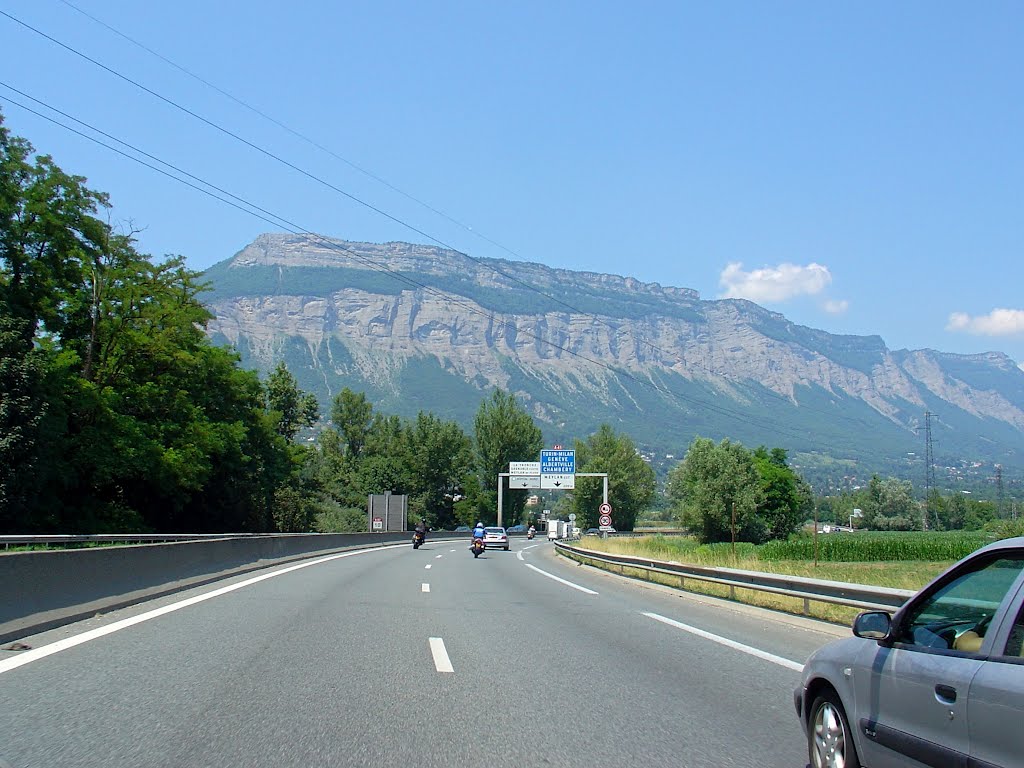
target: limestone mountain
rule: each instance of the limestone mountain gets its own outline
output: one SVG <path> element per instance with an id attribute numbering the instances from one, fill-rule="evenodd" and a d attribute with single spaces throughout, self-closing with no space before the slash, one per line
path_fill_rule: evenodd
<path id="1" fill-rule="evenodd" d="M 215 340 L 235 346 L 247 365 L 266 371 L 283 358 L 304 387 L 326 404 L 343 386 L 365 392 L 379 410 L 406 415 L 425 409 L 469 426 L 480 401 L 496 386 L 516 393 L 538 421 L 548 441 L 568 443 L 606 421 L 657 456 L 680 455 L 695 435 L 787 448 L 796 463 L 833 477 L 886 472 L 923 478 L 924 441 L 919 432 L 927 412 L 940 414 L 932 423 L 936 462 L 951 469 L 976 464 L 981 473 L 1000 462 L 1012 473 L 1024 466 L 1024 373 L 1004 354 L 956 355 L 927 350 L 889 350 L 878 336 L 840 336 L 801 326 L 746 300 L 702 300 L 697 292 L 613 275 L 553 269 L 539 264 L 467 257 L 452 250 L 404 243 L 368 244 L 301 235 L 267 234 L 204 274 L 212 288 L 205 298 L 216 318 L 208 327 Z"/>

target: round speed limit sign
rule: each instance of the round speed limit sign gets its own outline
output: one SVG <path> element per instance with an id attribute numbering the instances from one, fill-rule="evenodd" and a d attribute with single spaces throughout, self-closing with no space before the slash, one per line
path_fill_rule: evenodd
<path id="1" fill-rule="evenodd" d="M 612 506 L 608 503 L 602 503 L 599 508 L 599 513 L 602 515 L 610 515 L 612 511 Z"/>

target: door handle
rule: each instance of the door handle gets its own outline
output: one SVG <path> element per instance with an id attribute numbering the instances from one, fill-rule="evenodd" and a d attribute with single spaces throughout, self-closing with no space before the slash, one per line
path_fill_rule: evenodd
<path id="1" fill-rule="evenodd" d="M 951 703 L 956 701 L 957 697 L 957 692 L 955 688 L 951 686 L 943 684 L 935 684 L 935 692 L 938 697 L 945 702 Z"/>

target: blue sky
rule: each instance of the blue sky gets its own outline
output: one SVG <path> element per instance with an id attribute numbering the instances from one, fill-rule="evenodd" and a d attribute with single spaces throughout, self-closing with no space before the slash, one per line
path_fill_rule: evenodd
<path id="1" fill-rule="evenodd" d="M 615 273 L 698 290 L 704 299 L 742 295 L 805 325 L 837 333 L 880 335 L 890 347 L 970 353 L 998 350 L 1024 362 L 1024 45 L 1024 3 L 570 2 L 324 2 L 71 0 L 82 10 L 348 160 L 344 163 L 159 60 L 59 0 L 0 0 L 1 10 L 458 250 L 477 256 L 516 258 L 563 268 Z M 424 237 L 262 155 L 0 15 L 0 81 L 312 230 L 350 240 L 431 242 Z M 144 252 L 184 254 L 196 270 L 231 256 L 271 226 L 102 149 L 7 102 L 26 99 L 0 86 L 0 104 L 8 127 L 112 197 L 114 222 L 136 228 Z M 448 214 L 442 218 L 408 197 Z M 389 182 L 392 190 L 352 165 Z"/>

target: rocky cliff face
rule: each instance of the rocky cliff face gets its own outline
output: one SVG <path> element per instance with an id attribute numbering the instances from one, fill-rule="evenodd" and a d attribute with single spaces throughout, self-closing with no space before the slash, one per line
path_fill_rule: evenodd
<path id="1" fill-rule="evenodd" d="M 855 420 L 859 428 L 914 440 L 925 410 L 940 411 L 961 439 L 987 439 L 986 430 L 994 424 L 1001 429 L 994 452 L 1015 453 L 1024 447 L 1024 374 L 1003 354 L 960 356 L 927 351 L 890 351 L 878 337 L 842 337 L 791 324 L 783 316 L 741 300 L 702 301 L 696 291 L 644 283 L 627 277 L 557 270 L 540 265 L 470 258 L 438 248 L 401 243 L 365 244 L 298 236 L 265 235 L 207 274 L 216 287 L 210 305 L 216 316 L 209 332 L 237 347 L 257 366 L 266 370 L 288 353 L 292 367 L 303 365 L 325 403 L 337 387 L 362 383 L 398 402 L 417 398 L 408 374 L 412 361 L 425 362 L 484 395 L 491 386 L 518 392 L 539 419 L 561 425 L 577 404 L 600 405 L 608 419 L 626 424 L 661 419 L 674 410 L 681 419 L 722 410 L 764 420 L 766 434 L 772 424 L 831 425 L 831 435 L 844 431 L 843 420 Z M 822 450 L 829 447 L 809 433 L 799 449 Z M 652 410 L 641 390 L 645 388 L 662 410 Z"/>

